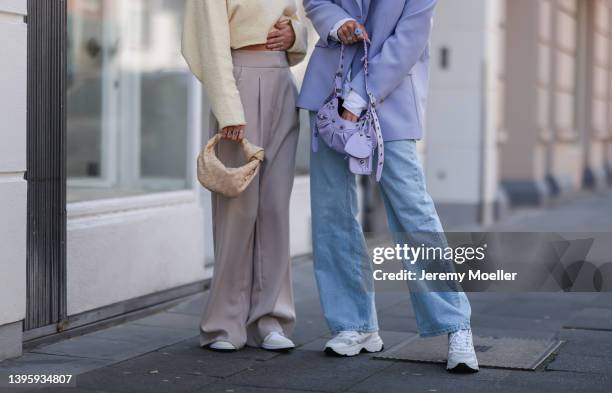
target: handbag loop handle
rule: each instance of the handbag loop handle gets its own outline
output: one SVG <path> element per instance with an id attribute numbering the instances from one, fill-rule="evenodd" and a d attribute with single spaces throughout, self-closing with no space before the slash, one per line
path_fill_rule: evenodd
<path id="1" fill-rule="evenodd" d="M 375 133 L 377 148 L 377 159 L 376 180 L 380 181 L 384 164 L 384 141 L 379 119 L 376 108 L 377 104 L 376 100 L 369 87 L 369 49 L 367 41 L 363 41 L 364 49 L 364 56 L 362 59 L 363 65 L 365 89 L 368 96 L 368 107 L 366 112 L 359 121 L 363 121 L 364 125 L 369 123 L 373 125 Z M 344 66 L 345 54 L 345 45 L 343 43 L 340 51 L 340 61 L 335 76 L 333 98 L 339 99 L 342 95 L 343 91 Z"/>

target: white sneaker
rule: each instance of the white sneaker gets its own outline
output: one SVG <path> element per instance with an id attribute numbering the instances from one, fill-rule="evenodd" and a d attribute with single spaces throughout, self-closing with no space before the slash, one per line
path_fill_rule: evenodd
<path id="1" fill-rule="evenodd" d="M 355 356 L 359 354 L 363 351 L 371 353 L 383 351 L 384 345 L 382 340 L 377 332 L 369 333 L 362 333 L 354 331 L 342 331 L 329 341 L 327 343 L 324 350 L 327 354 L 343 356 Z"/>
<path id="2" fill-rule="evenodd" d="M 208 348 L 214 351 L 223 352 L 233 352 L 237 350 L 237 349 L 234 345 L 227 341 L 215 341 L 208 346 Z"/>
<path id="3" fill-rule="evenodd" d="M 467 329 L 448 334 L 449 344 L 448 353 L 447 370 L 451 372 L 464 373 L 473 373 L 478 372 L 479 368 L 477 359 L 474 348 L 471 330 Z"/>
<path id="4" fill-rule="evenodd" d="M 274 351 L 286 351 L 295 348 L 295 344 L 291 340 L 280 333 L 276 332 L 270 332 L 265 338 L 262 345 L 263 349 Z"/>

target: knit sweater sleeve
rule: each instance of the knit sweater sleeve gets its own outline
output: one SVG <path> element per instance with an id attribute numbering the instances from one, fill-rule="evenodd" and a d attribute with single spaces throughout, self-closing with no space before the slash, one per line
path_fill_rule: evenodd
<path id="1" fill-rule="evenodd" d="M 287 51 L 289 63 L 290 67 L 296 65 L 302 62 L 305 58 L 307 53 L 308 47 L 308 34 L 306 26 L 300 15 L 296 14 L 292 16 L 290 20 L 295 33 L 296 38 L 294 43 L 292 47 Z"/>
<path id="2" fill-rule="evenodd" d="M 182 48 L 184 56 L 192 71 L 201 81 L 208 96 L 213 113 L 217 119 L 221 128 L 233 125 L 246 125 L 244 110 L 234 76 L 231 50 L 230 29 L 226 1 L 218 0 L 187 0 Z"/>

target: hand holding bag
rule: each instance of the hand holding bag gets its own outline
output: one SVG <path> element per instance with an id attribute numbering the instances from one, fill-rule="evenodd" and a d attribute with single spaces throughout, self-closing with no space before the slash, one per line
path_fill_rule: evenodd
<path id="1" fill-rule="evenodd" d="M 340 102 L 343 89 L 344 63 L 344 54 L 345 48 L 342 44 L 339 66 L 335 75 L 334 90 L 317 114 L 315 122 L 316 126 L 313 132 L 312 148 L 315 153 L 318 149 L 318 136 L 322 139 L 330 148 L 342 154 L 346 154 L 349 159 L 349 168 L 352 173 L 360 175 L 370 175 L 372 171 L 372 164 L 375 152 L 378 154 L 376 176 L 376 180 L 380 181 L 384 164 L 384 144 L 378 116 L 376 110 L 376 101 L 368 86 L 368 43 L 364 40 L 365 55 L 362 60 L 364 72 L 366 90 L 369 102 L 365 114 L 355 123 L 342 118 L 340 114 Z"/>
<path id="2" fill-rule="evenodd" d="M 217 157 L 215 153 L 215 147 L 222 139 L 221 134 L 217 134 L 211 138 L 198 157 L 197 172 L 199 182 L 207 189 L 230 198 L 234 198 L 241 194 L 258 174 L 261 164 L 264 160 L 264 149 L 254 145 L 244 139 L 240 143 L 244 153 L 247 162 L 244 166 L 237 168 L 227 168 Z"/>

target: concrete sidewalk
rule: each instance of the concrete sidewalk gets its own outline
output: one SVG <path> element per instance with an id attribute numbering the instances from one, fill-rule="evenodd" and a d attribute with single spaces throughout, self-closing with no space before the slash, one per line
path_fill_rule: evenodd
<path id="1" fill-rule="evenodd" d="M 0 364 L 0 375 L 11 373 L 70 373 L 76 375 L 76 386 L 41 390 L 47 392 L 123 392 L 138 393 L 175 392 L 404 392 L 591 392 L 612 393 L 612 294 L 581 293 L 504 294 L 494 293 L 469 294 L 473 309 L 473 326 L 475 333 L 482 336 L 528 338 L 559 338 L 565 341 L 556 354 L 537 371 L 521 371 L 502 369 L 483 369 L 475 375 L 453 375 L 447 373 L 442 365 L 378 360 L 367 354 L 354 358 L 334 358 L 326 356 L 320 351 L 329 333 L 321 312 L 310 260 L 302 259 L 294 263 L 294 282 L 298 320 L 294 339 L 300 347 L 291 354 L 280 354 L 249 348 L 234 354 L 219 354 L 198 348 L 197 327 L 207 293 L 195 296 L 168 310 L 149 317 L 80 337 L 33 349 L 20 359 Z M 543 209 L 521 211 L 495 227 L 500 230 L 603 231 L 612 232 L 612 193 L 585 196 L 574 202 Z M 383 338 L 388 349 L 416 335 L 416 324 L 407 292 L 401 293 L 382 292 L 376 297 Z M 0 386 L 0 391 L 31 391 L 27 389 L 4 389 Z"/>

